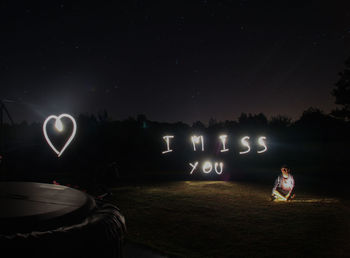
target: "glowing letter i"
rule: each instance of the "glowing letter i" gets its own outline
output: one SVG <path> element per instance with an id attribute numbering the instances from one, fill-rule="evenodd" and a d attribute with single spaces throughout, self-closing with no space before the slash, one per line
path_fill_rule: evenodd
<path id="1" fill-rule="evenodd" d="M 226 145 L 227 135 L 222 135 L 218 137 L 221 139 L 222 143 L 222 150 L 219 151 L 221 152 L 227 152 L 229 149 L 226 148 Z"/>
<path id="2" fill-rule="evenodd" d="M 162 154 L 168 153 L 174 151 L 170 149 L 170 139 L 174 138 L 174 136 L 168 135 L 167 136 L 163 136 L 163 138 L 166 142 L 167 148 L 167 150 L 162 152 Z"/>

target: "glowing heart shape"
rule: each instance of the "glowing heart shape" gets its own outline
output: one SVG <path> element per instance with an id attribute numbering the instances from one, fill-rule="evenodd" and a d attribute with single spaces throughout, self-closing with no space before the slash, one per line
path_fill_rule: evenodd
<path id="1" fill-rule="evenodd" d="M 77 127 L 75 119 L 70 115 L 68 114 L 62 114 L 58 116 L 52 115 L 46 118 L 46 119 L 43 125 L 43 132 L 46 140 L 49 145 L 58 156 L 59 157 L 62 155 L 65 150 L 69 145 L 75 136 Z M 60 133 L 63 129 L 63 125 L 61 119 L 61 118 L 65 118 L 63 117 L 68 118 L 72 121 L 73 125 L 73 130 L 70 136 L 66 142 L 61 150 L 59 152 L 56 148 L 52 143 L 48 136 L 47 131 L 47 126 L 48 122 L 52 119 L 55 119 L 55 126 L 56 128 Z"/>

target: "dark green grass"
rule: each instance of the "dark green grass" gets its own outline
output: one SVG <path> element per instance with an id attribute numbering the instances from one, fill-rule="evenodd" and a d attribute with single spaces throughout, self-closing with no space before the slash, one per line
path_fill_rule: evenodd
<path id="1" fill-rule="evenodd" d="M 152 184 L 144 185 L 120 186 L 112 189 L 113 194 L 112 199 L 119 207 L 126 218 L 129 239 L 169 254 L 184 257 L 335 257 L 348 256 L 350 252 L 350 212 L 348 203 L 339 199 L 309 195 L 298 192 L 296 201 L 287 203 L 275 203 L 269 201 L 270 188 L 246 183 L 197 181 L 193 182 L 181 182 Z"/>

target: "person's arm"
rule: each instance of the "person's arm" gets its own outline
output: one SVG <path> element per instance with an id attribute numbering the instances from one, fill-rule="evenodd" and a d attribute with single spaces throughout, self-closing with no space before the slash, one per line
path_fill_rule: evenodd
<path id="1" fill-rule="evenodd" d="M 275 183 L 272 191 L 272 195 L 274 195 L 280 199 L 287 200 L 285 196 L 284 196 L 280 193 L 277 191 L 277 188 L 280 182 L 280 178 L 279 175 L 275 181 Z"/>
<path id="2" fill-rule="evenodd" d="M 280 198 L 284 200 L 287 200 L 288 197 L 286 197 L 280 194 L 277 190 L 273 190 L 273 194 L 277 196 L 279 197 L 277 198 Z"/>
<path id="3" fill-rule="evenodd" d="M 289 198 L 292 192 L 292 191 L 291 189 L 285 197 L 287 200 Z"/>
<path id="4" fill-rule="evenodd" d="M 295 184 L 294 178 L 292 175 L 292 187 L 288 194 L 287 193 L 286 197 L 288 200 L 289 198 L 293 192 Z"/>
<path id="5" fill-rule="evenodd" d="M 275 181 L 274 186 L 272 190 L 272 195 L 275 194 L 277 187 L 279 183 L 279 177 L 277 177 Z"/>

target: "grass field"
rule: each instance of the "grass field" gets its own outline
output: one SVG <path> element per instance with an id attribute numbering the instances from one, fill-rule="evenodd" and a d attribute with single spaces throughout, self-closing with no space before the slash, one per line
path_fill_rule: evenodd
<path id="1" fill-rule="evenodd" d="M 112 193 L 113 202 L 119 207 L 126 218 L 129 240 L 146 245 L 170 255 L 184 257 L 341 257 L 350 256 L 350 207 L 348 201 L 332 197 L 322 196 L 299 192 L 295 201 L 286 203 L 277 203 L 268 201 L 271 187 L 244 183 L 213 181 L 184 181 L 182 182 L 126 185 L 113 188 Z"/>

